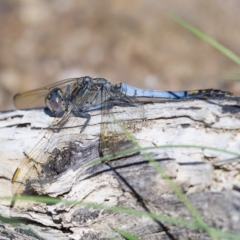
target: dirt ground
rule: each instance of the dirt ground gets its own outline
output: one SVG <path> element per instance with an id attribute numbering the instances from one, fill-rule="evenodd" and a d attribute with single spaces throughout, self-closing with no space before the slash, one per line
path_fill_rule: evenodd
<path id="1" fill-rule="evenodd" d="M 223 0 L 186 0 L 182 1 L 176 0 L 167 1 L 159 0 L 134 0 L 130 1 L 122 0 L 90 0 L 86 1 L 68 0 L 18 0 L 20 1 L 6 0 L 0 2 L 0 110 L 14 109 L 12 98 L 15 93 L 34 89 L 65 78 L 78 77 L 86 75 L 104 77 L 113 82 L 124 82 L 139 87 L 166 90 L 183 90 L 209 88 L 217 88 L 232 91 L 236 94 L 240 94 L 240 83 L 223 77 L 224 72 L 239 71 L 239 66 L 202 40 L 198 38 L 176 23 L 167 14 L 173 13 L 187 21 L 227 47 L 240 56 L 240 0 L 227 1 Z"/>

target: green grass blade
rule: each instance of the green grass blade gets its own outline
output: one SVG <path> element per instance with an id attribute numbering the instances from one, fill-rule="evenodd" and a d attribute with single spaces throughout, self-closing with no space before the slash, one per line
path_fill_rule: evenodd
<path id="1" fill-rule="evenodd" d="M 26 201 L 31 202 L 31 201 L 43 203 L 54 204 L 62 203 L 70 206 L 73 205 L 77 205 L 80 207 L 82 206 L 90 208 L 99 209 L 103 209 L 115 212 L 123 213 L 131 215 L 144 217 L 148 217 L 152 219 L 168 223 L 180 226 L 198 230 L 200 229 L 205 230 L 202 225 L 201 225 L 197 222 L 193 220 L 186 220 L 162 215 L 158 215 L 147 211 L 127 208 L 116 206 L 112 206 L 87 202 L 71 200 L 67 200 L 58 198 L 38 196 L 14 196 L 15 200 L 22 201 Z M 208 227 L 208 231 L 211 232 L 211 236 L 213 233 L 215 237 L 219 237 L 227 239 L 240 239 L 240 235 L 229 232 L 223 231 L 210 227 Z M 0 200 L 13 200 L 13 197 L 0 197 Z"/>
<path id="2" fill-rule="evenodd" d="M 226 150 L 213 147 L 204 146 L 196 145 L 186 145 L 182 144 L 184 145 L 164 145 L 152 147 L 148 147 L 138 148 L 121 151 L 117 153 L 102 157 L 92 161 L 85 165 L 88 166 L 90 166 L 99 163 L 109 160 L 114 157 L 136 152 L 136 150 L 141 151 L 145 151 L 157 149 L 172 148 L 191 148 L 200 149 L 204 150 L 204 149 L 208 150 L 212 150 L 218 152 L 220 152 L 238 157 L 240 157 L 240 153 Z"/>
<path id="3" fill-rule="evenodd" d="M 209 227 L 208 226 L 204 221 L 201 216 L 195 208 L 184 194 L 180 189 L 171 179 L 164 171 L 150 154 L 144 152 L 142 153 L 149 162 L 168 184 L 175 193 L 183 203 L 188 209 L 197 222 L 201 227 L 203 229 L 211 235 L 211 234 L 208 230 Z M 129 133 L 119 121 L 113 116 L 114 120 L 120 127 L 129 140 L 131 140 L 134 144 L 136 148 L 136 149 L 140 151 L 141 147 L 137 140 Z"/>
<path id="4" fill-rule="evenodd" d="M 122 236 L 128 240 L 141 240 L 135 236 L 128 233 L 122 230 L 116 228 L 112 228 L 113 230 L 117 232 Z"/>
<path id="5" fill-rule="evenodd" d="M 218 50 L 239 65 L 240 65 L 240 57 L 239 57 L 234 53 L 224 46 L 210 37 L 194 27 L 190 24 L 174 14 L 170 13 L 171 14 L 168 14 L 172 19 L 185 28 L 199 37 L 207 42 Z"/>
<path id="6" fill-rule="evenodd" d="M 149 154 L 145 152 L 142 153 L 149 162 L 168 184 L 175 193 L 183 203 L 189 211 L 190 211 L 196 222 L 199 226 L 200 228 L 207 232 L 212 239 L 217 239 L 216 232 L 212 231 L 210 227 L 203 219 L 199 212 L 197 210 L 188 199 L 180 189 L 171 179 L 164 171 L 150 154 Z M 118 125 L 127 137 L 130 140 L 134 143 L 135 147 L 140 152 L 142 148 L 138 142 L 124 127 L 113 115 L 114 122 L 118 124 Z"/>

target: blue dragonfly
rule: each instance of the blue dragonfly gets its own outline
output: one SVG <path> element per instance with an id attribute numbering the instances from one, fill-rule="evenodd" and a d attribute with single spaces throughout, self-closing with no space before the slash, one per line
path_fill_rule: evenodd
<path id="1" fill-rule="evenodd" d="M 38 144 L 32 149 L 18 167 L 13 176 L 12 181 L 12 191 L 14 195 L 20 195 L 27 192 L 26 183 L 38 178 L 43 172 L 43 166 L 47 164 L 48 159 L 45 155 L 49 151 L 48 147 L 55 137 L 54 133 L 58 133 L 64 137 L 64 133 L 63 129 L 76 127 L 73 118 L 84 118 L 85 122 L 79 130 L 79 135 L 82 135 L 91 118 L 91 113 L 95 110 L 101 110 L 101 125 L 99 151 L 101 157 L 134 147 L 133 143 L 122 129 L 123 128 L 127 131 L 140 131 L 144 120 L 144 111 L 142 99 L 150 98 L 155 99 L 163 98 L 170 99 L 178 99 L 220 97 L 227 97 L 233 94 L 230 92 L 213 89 L 209 89 L 188 91 L 171 91 L 149 90 L 137 88 L 123 83 L 112 84 L 107 80 L 103 78 L 93 78 L 86 76 L 84 77 L 67 79 L 36 90 L 18 94 L 14 96 L 14 103 L 17 109 L 21 109 L 41 107 L 47 107 L 55 118 L 52 124 L 48 127 L 44 136 L 44 140 L 40 140 Z M 124 108 L 128 108 L 128 114 L 123 117 L 117 118 L 122 114 L 116 114 L 116 107 Z"/>

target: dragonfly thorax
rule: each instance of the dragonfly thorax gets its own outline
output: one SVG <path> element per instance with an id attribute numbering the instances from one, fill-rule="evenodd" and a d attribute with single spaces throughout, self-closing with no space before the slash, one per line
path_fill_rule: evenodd
<path id="1" fill-rule="evenodd" d="M 46 104 L 49 109 L 54 113 L 57 115 L 65 111 L 66 109 L 66 102 L 62 90 L 58 88 L 53 88 L 50 93 L 47 95 L 46 100 Z"/>

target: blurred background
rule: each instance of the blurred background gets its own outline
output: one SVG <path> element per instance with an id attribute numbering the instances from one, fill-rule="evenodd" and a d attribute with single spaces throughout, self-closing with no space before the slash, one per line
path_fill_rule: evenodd
<path id="1" fill-rule="evenodd" d="M 123 82 L 142 88 L 167 90 L 186 90 L 202 88 L 217 88 L 232 91 L 236 94 L 240 94 L 240 83 L 223 77 L 224 72 L 239 71 L 239 66 L 205 42 L 186 30 L 171 19 L 167 14 L 174 13 L 218 41 L 238 55 L 240 55 L 240 0 L 234 0 L 197 0 L 193 1 L 187 0 L 182 1 L 176 0 L 167 1 L 159 0 L 134 0 L 130 1 L 122 0 L 90 0 L 86 1 L 68 0 L 2 0 L 0 6 L 0 110 L 14 109 L 12 98 L 15 93 L 31 90 L 67 78 L 88 75 L 94 77 L 104 77 L 114 83 Z"/>

